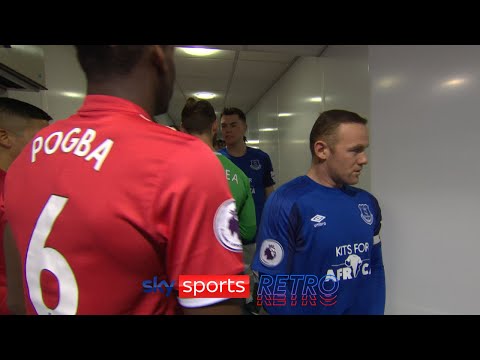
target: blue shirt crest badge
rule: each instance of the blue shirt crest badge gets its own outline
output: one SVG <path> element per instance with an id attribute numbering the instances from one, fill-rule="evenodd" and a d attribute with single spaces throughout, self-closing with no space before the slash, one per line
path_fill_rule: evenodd
<path id="1" fill-rule="evenodd" d="M 251 160 L 251 164 L 250 167 L 255 170 L 259 170 L 261 169 L 261 165 L 259 160 L 257 159 L 255 160 Z"/>
<path id="2" fill-rule="evenodd" d="M 359 207 L 361 217 L 368 225 L 372 225 L 373 221 L 373 216 L 367 204 L 358 204 L 358 209 Z"/>

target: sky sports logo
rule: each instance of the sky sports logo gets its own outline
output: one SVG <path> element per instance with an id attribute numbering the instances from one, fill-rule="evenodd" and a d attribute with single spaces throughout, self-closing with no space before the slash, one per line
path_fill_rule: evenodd
<path id="1" fill-rule="evenodd" d="M 181 298 L 248 298 L 250 293 L 249 275 L 180 275 L 178 288 L 179 292 L 178 296 Z M 160 293 L 166 296 L 170 296 L 175 286 L 175 280 L 169 283 L 165 280 L 159 280 L 156 275 L 152 280 L 146 280 L 142 282 L 143 291 L 146 293 Z"/>

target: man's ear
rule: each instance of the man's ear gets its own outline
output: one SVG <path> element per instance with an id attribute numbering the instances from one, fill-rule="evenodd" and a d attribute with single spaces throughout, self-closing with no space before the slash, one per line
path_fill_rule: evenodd
<path id="1" fill-rule="evenodd" d="M 314 153 L 316 157 L 323 161 L 327 159 L 330 153 L 330 150 L 326 142 L 322 140 L 317 140 L 314 144 Z"/>
<path id="2" fill-rule="evenodd" d="M 218 129 L 218 123 L 219 122 L 215 121 L 212 126 L 212 134 L 213 134 L 217 133 Z"/>
<path id="3" fill-rule="evenodd" d="M 0 128 L 0 146 L 1 146 L 8 149 L 12 147 L 13 143 L 8 131 L 2 128 Z"/>
<path id="4" fill-rule="evenodd" d="M 173 53 L 170 55 L 169 52 L 173 52 L 173 47 L 174 46 L 168 45 L 163 46 L 159 45 L 153 45 L 152 48 L 152 52 L 154 64 L 158 67 L 160 71 L 164 74 L 168 73 L 170 71 L 169 67 L 170 65 L 167 59 L 168 56 L 172 56 L 173 58 Z"/>

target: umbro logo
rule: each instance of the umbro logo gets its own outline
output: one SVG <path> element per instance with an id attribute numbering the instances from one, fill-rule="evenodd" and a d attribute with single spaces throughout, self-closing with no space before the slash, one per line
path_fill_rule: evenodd
<path id="1" fill-rule="evenodd" d="M 314 226 L 315 227 L 322 226 L 326 225 L 326 222 L 322 220 L 326 219 L 326 217 L 318 214 L 311 218 L 311 221 L 315 223 Z"/>
<path id="2" fill-rule="evenodd" d="M 311 219 L 312 222 L 316 222 L 318 223 L 322 221 L 322 220 L 326 218 L 325 216 L 319 215 L 318 214 L 313 217 Z"/>

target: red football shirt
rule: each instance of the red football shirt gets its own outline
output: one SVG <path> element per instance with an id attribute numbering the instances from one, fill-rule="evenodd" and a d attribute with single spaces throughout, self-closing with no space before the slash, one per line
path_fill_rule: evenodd
<path id="1" fill-rule="evenodd" d="M 174 281 L 177 288 L 179 274 L 240 274 L 243 270 L 241 243 L 237 232 L 235 206 L 220 163 L 212 151 L 198 139 L 155 123 L 142 108 L 124 99 L 100 95 L 89 95 L 77 113 L 65 120 L 58 121 L 40 131 L 9 168 L 5 184 L 5 208 L 25 269 L 24 283 L 28 314 L 174 314 L 179 312 L 178 300 L 174 293 L 168 297 L 162 293 L 145 293 L 142 284 L 145 280 Z M 189 307 L 212 304 L 219 299 L 200 299 L 189 303 Z"/>

